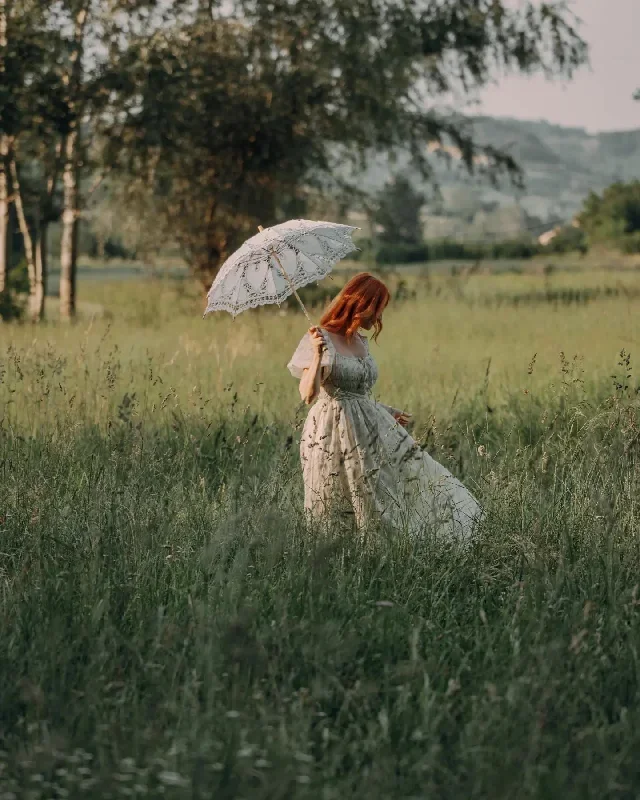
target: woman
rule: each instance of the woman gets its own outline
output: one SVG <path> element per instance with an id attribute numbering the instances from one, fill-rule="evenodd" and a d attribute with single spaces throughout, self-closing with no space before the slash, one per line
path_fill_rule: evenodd
<path id="1" fill-rule="evenodd" d="M 382 329 L 382 314 L 389 301 L 389 292 L 383 283 L 368 273 L 359 273 L 347 283 L 320 320 L 320 327 L 311 327 L 301 341 L 288 365 L 290 372 L 298 379 L 301 398 L 308 404 L 318 401 L 309 412 L 302 435 L 301 448 L 306 510 L 316 518 L 345 502 L 354 513 L 359 528 L 375 516 L 415 535 L 429 529 L 463 538 L 468 537 L 481 513 L 478 502 L 451 473 L 422 450 L 404 428 L 411 415 L 373 400 L 370 393 L 379 373 L 369 350 L 368 339 L 359 333 L 359 329 L 374 330 L 372 338 L 376 341 Z"/>

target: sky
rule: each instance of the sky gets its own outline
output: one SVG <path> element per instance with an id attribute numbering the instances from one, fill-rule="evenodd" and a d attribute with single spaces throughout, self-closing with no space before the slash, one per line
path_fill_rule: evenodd
<path id="1" fill-rule="evenodd" d="M 485 89 L 479 97 L 479 104 L 468 110 L 483 114 L 532 120 L 544 120 L 566 126 L 586 128 L 589 132 L 640 129 L 640 101 L 633 101 L 633 94 L 640 86 L 640 0 L 570 0 L 569 6 L 582 21 L 578 32 L 589 45 L 590 65 L 581 68 L 570 81 L 549 81 L 542 77 L 509 76 L 500 78 L 496 84 Z"/>

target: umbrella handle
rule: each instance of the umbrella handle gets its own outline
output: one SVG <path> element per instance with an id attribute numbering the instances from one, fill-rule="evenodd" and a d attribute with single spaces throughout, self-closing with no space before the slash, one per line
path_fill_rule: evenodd
<path id="1" fill-rule="evenodd" d="M 281 262 L 273 247 L 270 252 L 276 261 L 285 278 L 291 287 L 293 293 L 310 325 L 314 325 L 290 277 Z M 263 226 L 259 225 L 258 228 L 261 233 L 263 230 Z"/>

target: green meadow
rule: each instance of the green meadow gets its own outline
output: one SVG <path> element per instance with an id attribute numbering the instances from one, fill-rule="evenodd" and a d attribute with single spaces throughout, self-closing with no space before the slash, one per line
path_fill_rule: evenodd
<path id="1" fill-rule="evenodd" d="M 427 532 L 420 541 L 371 529 L 359 540 L 348 518 L 309 528 L 303 516 L 298 441 L 306 413 L 286 364 L 308 324 L 294 305 L 202 319 L 203 298 L 179 277 L 81 282 L 81 314 L 76 324 L 3 325 L 0 334 L 0 798 L 244 798 L 252 800 L 386 798 L 635 798 L 640 796 L 640 505 L 640 419 L 636 370 L 640 339 L 640 270 L 592 267 L 529 270 L 391 270 L 387 274 L 393 297 L 378 344 L 371 345 L 380 370 L 377 398 L 414 413 L 413 436 L 470 487 L 487 511 L 472 547 L 464 550 Z"/>

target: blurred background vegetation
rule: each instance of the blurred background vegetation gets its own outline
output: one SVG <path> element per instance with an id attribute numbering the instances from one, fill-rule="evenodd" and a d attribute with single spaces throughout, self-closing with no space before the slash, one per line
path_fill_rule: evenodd
<path id="1" fill-rule="evenodd" d="M 613 136 L 599 138 L 596 145 L 608 154 L 598 174 L 587 178 L 571 136 L 581 139 L 585 153 L 594 149 L 586 134 L 522 127 L 514 146 L 508 123 L 467 117 L 443 105 L 453 93 L 462 98 L 490 82 L 494 68 L 568 78 L 586 60 L 586 49 L 571 13 L 562 3 L 524 4 L 516 9 L 502 1 L 464 6 L 452 1 L 420 5 L 364 0 L 306 0 L 302 2 L 247 0 L 220 3 L 205 0 L 0 0 L 0 308 L 4 317 L 44 318 L 47 295 L 58 295 L 61 319 L 75 316 L 79 260 L 103 266 L 117 258 L 132 271 L 185 270 L 206 289 L 223 260 L 259 224 L 267 225 L 296 216 L 356 221 L 362 228 L 362 251 L 379 264 L 444 258 L 527 257 L 537 252 L 537 236 L 551 227 L 571 223 L 585 185 L 599 189 L 612 182 L 620 159 L 633 160 L 638 142 Z M 537 202 L 552 194 L 544 176 L 545 159 L 558 177 L 561 163 L 576 176 L 557 203 Z M 561 230 L 554 247 L 583 250 L 588 244 L 582 233 Z M 633 233 L 628 220 L 609 227 L 614 239 Z"/>
<path id="2" fill-rule="evenodd" d="M 295 2 L 184 0 L 0 0 L 0 318 L 43 319 L 48 295 L 55 297 L 61 319 L 75 317 L 78 274 L 111 277 L 187 272 L 206 290 L 226 256 L 260 224 L 268 225 L 293 217 L 327 218 L 359 225 L 360 262 L 382 265 L 457 260 L 520 259 L 605 248 L 636 254 L 640 248 L 640 184 L 629 179 L 640 178 L 640 131 L 592 135 L 550 124 L 464 116 L 464 97 L 490 82 L 494 68 L 566 78 L 585 62 L 587 52 L 571 12 L 560 3 L 523 4 L 517 10 L 507 3 L 401 5 L 370 0 Z M 453 92 L 463 101 L 458 109 L 443 105 Z"/>

